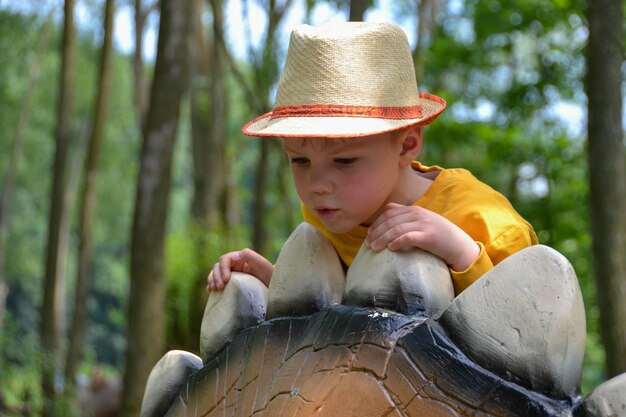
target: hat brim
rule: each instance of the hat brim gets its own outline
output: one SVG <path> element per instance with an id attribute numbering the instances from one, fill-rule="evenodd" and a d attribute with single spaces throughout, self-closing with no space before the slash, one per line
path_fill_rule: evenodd
<path id="1" fill-rule="evenodd" d="M 352 137 L 367 136 L 396 130 L 411 126 L 420 126 L 429 124 L 436 119 L 446 106 L 445 100 L 439 97 L 430 94 L 420 93 L 420 101 L 423 108 L 422 117 L 406 119 L 339 116 L 320 116 L 272 117 L 272 112 L 267 113 L 249 122 L 243 127 L 242 132 L 248 136 L 269 137 Z"/>

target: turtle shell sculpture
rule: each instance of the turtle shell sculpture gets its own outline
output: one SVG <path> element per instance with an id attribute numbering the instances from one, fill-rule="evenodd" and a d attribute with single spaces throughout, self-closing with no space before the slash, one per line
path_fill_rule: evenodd
<path id="1" fill-rule="evenodd" d="M 185 351 L 170 351 L 157 363 L 149 376 L 140 417 L 284 416 L 626 416 L 626 373 L 611 379 L 583 398 L 579 389 L 586 333 L 583 303 L 575 274 L 569 262 L 555 250 L 537 244 L 509 257 L 455 298 L 447 265 L 425 251 L 374 252 L 363 246 L 346 275 L 331 244 L 311 226 L 303 222 L 286 242 L 278 258 L 269 290 L 255 277 L 235 272 L 223 292 L 211 292 L 205 312 L 200 341 L 202 358 Z"/>

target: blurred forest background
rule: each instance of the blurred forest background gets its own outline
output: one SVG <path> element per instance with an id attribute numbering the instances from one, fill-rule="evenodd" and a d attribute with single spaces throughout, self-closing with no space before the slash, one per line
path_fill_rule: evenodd
<path id="1" fill-rule="evenodd" d="M 271 109 L 274 87 L 285 55 L 289 30 L 298 23 L 322 23 L 331 20 L 389 20 L 404 26 L 411 41 L 420 89 L 446 98 L 449 109 L 425 131 L 424 163 L 465 168 L 506 195 L 535 228 L 541 242 L 562 252 L 573 264 L 585 296 L 588 335 L 582 386 L 585 395 L 607 377 L 626 370 L 626 307 L 618 307 L 626 295 L 625 184 L 622 113 L 624 25 L 620 1 L 546 0 L 318 0 L 30 0 L 0 3 L 0 415 L 87 415 L 76 400 L 96 402 L 88 394 L 101 386 L 111 390 L 105 402 L 125 416 L 137 415 L 148 372 L 166 350 L 177 348 L 198 352 L 199 326 L 206 300 L 205 277 L 221 253 L 249 246 L 274 260 L 284 240 L 300 221 L 299 206 L 278 141 L 244 138 L 239 129 L 250 119 Z M 115 21 L 126 15 L 129 46 L 119 42 Z M 147 43 L 158 32 L 158 48 Z"/>

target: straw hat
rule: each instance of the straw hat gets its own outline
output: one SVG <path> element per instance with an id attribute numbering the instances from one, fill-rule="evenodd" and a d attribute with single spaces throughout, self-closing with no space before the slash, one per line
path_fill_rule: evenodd
<path id="1" fill-rule="evenodd" d="M 279 82 L 273 111 L 256 118 L 243 127 L 243 134 L 253 136 L 304 137 L 356 137 L 396 130 L 408 126 L 426 125 L 434 120 L 446 107 L 446 101 L 437 96 L 418 92 L 410 47 L 405 32 L 397 26 L 385 23 L 344 22 L 327 24 L 317 27 L 302 25 L 293 30 L 284 68 Z"/>

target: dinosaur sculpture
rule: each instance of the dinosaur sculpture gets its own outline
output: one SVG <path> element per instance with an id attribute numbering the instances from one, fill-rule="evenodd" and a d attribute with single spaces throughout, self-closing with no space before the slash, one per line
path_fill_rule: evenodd
<path id="1" fill-rule="evenodd" d="M 280 416 L 626 416 L 626 373 L 614 378 L 597 387 L 589 396 L 583 397 L 579 391 L 586 332 L 583 302 L 575 273 L 567 260 L 555 250 L 537 244 L 508 258 L 455 298 L 447 266 L 439 259 L 423 251 L 375 253 L 363 246 L 346 275 L 331 244 L 311 226 L 303 222 L 286 242 L 278 258 L 269 291 L 257 278 L 236 272 L 223 292 L 211 292 L 204 315 L 200 342 L 202 358 L 185 351 L 170 351 L 153 367 L 146 388 L 140 417 Z"/>

